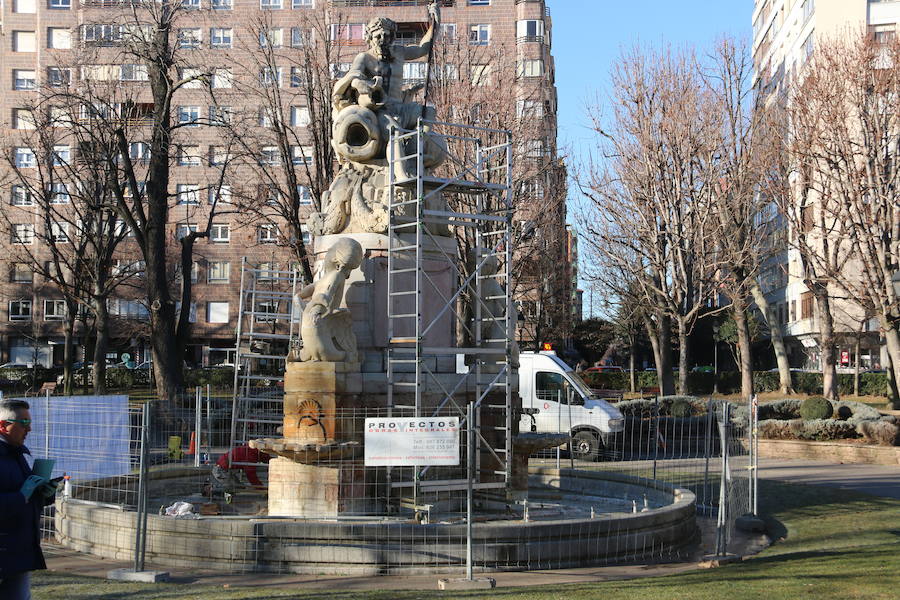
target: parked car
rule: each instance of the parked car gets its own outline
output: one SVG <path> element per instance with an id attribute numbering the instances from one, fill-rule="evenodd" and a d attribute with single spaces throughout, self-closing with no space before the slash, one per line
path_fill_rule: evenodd
<path id="1" fill-rule="evenodd" d="M 0 368 L 26 368 L 30 369 L 34 367 L 33 363 L 15 363 L 10 362 L 0 365 Z"/>

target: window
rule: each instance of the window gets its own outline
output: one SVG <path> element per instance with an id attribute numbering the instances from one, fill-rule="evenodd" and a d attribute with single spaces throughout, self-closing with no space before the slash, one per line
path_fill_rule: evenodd
<path id="1" fill-rule="evenodd" d="M 279 151 L 277 146 L 265 146 L 260 149 L 259 165 L 277 166 L 280 162 Z"/>
<path id="2" fill-rule="evenodd" d="M 802 23 L 806 24 L 805 23 L 811 18 L 815 11 L 815 0 L 806 0 L 803 5 L 803 12 Z"/>
<path id="3" fill-rule="evenodd" d="M 344 23 L 342 24 L 331 24 L 330 33 L 331 40 L 340 45 L 348 45 L 363 44 L 365 39 L 365 23 Z"/>
<path id="4" fill-rule="evenodd" d="M 23 168 L 30 168 L 36 166 L 36 159 L 33 151 L 31 148 L 23 147 L 16 147 L 14 151 L 14 162 L 16 167 Z"/>
<path id="5" fill-rule="evenodd" d="M 217 68 L 213 70 L 211 82 L 211 87 L 219 89 L 226 88 L 231 88 L 233 85 L 233 75 L 231 70 L 227 68 Z"/>
<path id="6" fill-rule="evenodd" d="M 109 310 L 110 314 L 125 319 L 144 320 L 148 320 L 150 315 L 148 309 L 143 302 L 135 300 L 114 299 L 110 301 Z"/>
<path id="7" fill-rule="evenodd" d="M 282 9 L 282 0 L 260 0 L 260 9 L 267 10 L 278 10 Z"/>
<path id="8" fill-rule="evenodd" d="M 179 165 L 184 166 L 200 166 L 201 162 L 201 153 L 200 146 L 194 145 L 188 146 L 180 146 L 179 151 Z"/>
<path id="9" fill-rule="evenodd" d="M 521 150 L 524 157 L 528 159 L 539 159 L 544 157 L 547 152 L 544 140 L 538 139 L 533 139 L 531 140 L 526 140 L 523 144 Z"/>
<path id="10" fill-rule="evenodd" d="M 177 106 L 177 119 L 179 124 L 191 126 L 199 126 L 199 114 L 200 110 L 199 106 Z"/>
<path id="11" fill-rule="evenodd" d="M 138 64 L 123 64 L 120 68 L 120 80 L 125 81 L 148 81 L 149 77 L 146 65 Z"/>
<path id="12" fill-rule="evenodd" d="M 181 5 L 183 9 L 190 10 L 197 10 L 201 8 L 201 4 L 200 0 L 182 0 Z"/>
<path id="13" fill-rule="evenodd" d="M 541 401 L 549 401 L 565 402 L 567 385 L 565 379 L 561 373 L 540 371 L 535 374 L 535 389 L 537 398 Z"/>
<path id="14" fill-rule="evenodd" d="M 210 165 L 214 166 L 226 164 L 230 158 L 230 154 L 225 146 L 214 145 L 209 147 L 209 159 Z"/>
<path id="15" fill-rule="evenodd" d="M 491 74 L 492 70 L 491 65 L 487 64 L 483 65 L 471 65 L 471 81 L 473 86 L 485 86 L 490 84 L 492 79 Z"/>
<path id="16" fill-rule="evenodd" d="M 123 28 L 120 24 L 89 24 L 81 26 L 81 34 L 82 40 L 85 44 L 95 46 L 110 46 L 118 43 L 122 41 Z"/>
<path id="17" fill-rule="evenodd" d="M 191 302 L 189 306 L 188 317 L 188 322 L 192 323 L 196 323 L 196 302 Z M 176 313 L 180 315 L 181 307 L 181 302 L 176 302 Z M 192 281 L 196 281 L 196 279 L 192 277 Z"/>
<path id="18" fill-rule="evenodd" d="M 226 261 L 212 261 L 208 263 L 208 268 L 207 270 L 209 283 L 228 283 L 230 278 L 230 263 Z"/>
<path id="19" fill-rule="evenodd" d="M 120 76 L 120 67 L 117 65 L 110 65 L 83 65 L 81 68 L 81 75 L 83 80 L 100 81 L 107 81 L 118 80 Z"/>
<path id="20" fill-rule="evenodd" d="M 55 320 L 63 320 L 66 315 L 66 306 L 64 300 L 44 300 L 44 320 L 48 321 Z"/>
<path id="21" fill-rule="evenodd" d="M 207 303 L 207 323 L 214 323 L 227 324 L 229 321 L 229 302 L 225 301 L 211 301 Z"/>
<path id="22" fill-rule="evenodd" d="M 212 224 L 210 228 L 210 241 L 217 243 L 226 243 L 230 241 L 230 224 Z"/>
<path id="23" fill-rule="evenodd" d="M 274 322 L 278 313 L 278 305 L 277 301 L 270 301 L 266 302 L 258 302 L 256 306 L 256 315 L 255 319 L 257 323 Z M 274 274 L 271 275 L 274 279 Z"/>
<path id="24" fill-rule="evenodd" d="M 13 185 L 11 191 L 11 204 L 14 206 L 33 206 L 35 203 L 30 191 L 25 186 L 19 185 Z"/>
<path id="25" fill-rule="evenodd" d="M 261 127 L 267 127 L 265 128 L 273 127 L 274 119 L 272 114 L 269 110 L 265 108 L 260 108 L 258 114 L 258 125 Z"/>
<path id="26" fill-rule="evenodd" d="M 342 62 L 340 63 L 334 63 L 330 64 L 330 68 L 332 77 L 336 79 L 342 77 L 347 74 L 352 66 L 352 63 L 346 62 Z"/>
<path id="27" fill-rule="evenodd" d="M 231 28 L 210 28 L 210 46 L 214 48 L 232 48 L 233 29 Z"/>
<path id="28" fill-rule="evenodd" d="M 201 28 L 179 28 L 177 34 L 177 44 L 179 48 L 186 48 L 191 49 L 200 47 L 202 38 L 202 32 Z"/>
<path id="29" fill-rule="evenodd" d="M 175 236 L 177 240 L 181 240 L 191 233 L 197 232 L 197 226 L 192 224 L 176 224 Z M 196 278 L 192 275 L 192 280 L 196 282 Z"/>
<path id="30" fill-rule="evenodd" d="M 34 70 L 28 70 L 14 69 L 13 72 L 14 86 L 14 90 L 24 91 L 36 89 L 36 75 Z"/>
<path id="31" fill-rule="evenodd" d="M 814 317 L 814 296 L 812 292 L 806 292 L 801 295 L 801 310 L 800 319 L 808 319 Z"/>
<path id="32" fill-rule="evenodd" d="M 13 48 L 13 52 L 36 52 L 36 33 L 33 31 L 13 31 L 12 34 Z"/>
<path id="33" fill-rule="evenodd" d="M 307 186 L 301 185 L 297 185 L 297 193 L 299 200 L 299 205 L 313 205 L 312 196 L 310 188 Z"/>
<path id="34" fill-rule="evenodd" d="M 440 39 L 444 40 L 449 42 L 456 41 L 457 35 L 457 28 L 455 23 L 441 23 L 439 31 L 439 35 Z"/>
<path id="35" fill-rule="evenodd" d="M 427 63 L 421 62 L 406 62 L 403 66 L 403 79 L 409 81 L 421 81 L 425 80 L 427 71 Z"/>
<path id="36" fill-rule="evenodd" d="M 301 67 L 291 67 L 290 72 L 290 87 L 302 87 L 306 79 L 305 72 Z"/>
<path id="37" fill-rule="evenodd" d="M 259 73 L 259 82 L 262 87 L 281 87 L 281 80 L 282 68 L 278 67 L 274 68 L 268 66 L 261 69 Z"/>
<path id="38" fill-rule="evenodd" d="M 67 28 L 61 28 L 51 27 L 47 29 L 47 47 L 53 49 L 71 49 L 72 45 L 71 38 L 71 30 Z"/>
<path id="39" fill-rule="evenodd" d="M 311 245 L 312 238 L 307 226 L 305 224 L 301 224 L 301 238 L 305 246 Z"/>
<path id="40" fill-rule="evenodd" d="M 232 122 L 232 106 L 209 106 L 209 120 L 212 125 L 226 125 Z"/>
<path id="41" fill-rule="evenodd" d="M 29 109 L 18 108 L 12 110 L 12 127 L 15 129 L 35 129 L 35 122 L 33 113 Z"/>
<path id="42" fill-rule="evenodd" d="M 58 205 L 67 204 L 70 202 L 70 197 L 66 183 L 53 183 L 49 185 L 48 190 L 50 194 L 50 204 Z"/>
<path id="43" fill-rule="evenodd" d="M 789 318 L 791 322 L 795 322 L 797 314 L 796 307 L 796 300 L 792 300 L 789 304 Z"/>
<path id="44" fill-rule="evenodd" d="M 889 44 L 896 38 L 896 24 L 892 23 L 887 24 L 881 24 L 870 27 L 870 32 L 875 43 L 880 44 Z"/>
<path id="45" fill-rule="evenodd" d="M 177 203 L 180 205 L 199 205 L 199 185 L 195 184 L 177 184 L 176 188 L 177 192 Z M 192 226 L 194 231 L 196 231 L 196 226 Z"/>
<path id="46" fill-rule="evenodd" d="M 308 146 L 291 146 L 291 155 L 292 163 L 296 165 L 305 164 L 309 165 L 313 163 L 313 157 L 312 148 Z"/>
<path id="47" fill-rule="evenodd" d="M 276 272 L 278 268 L 277 263 L 263 262 L 258 264 L 257 271 L 257 281 L 272 281 L 276 276 L 275 270 Z"/>
<path id="48" fill-rule="evenodd" d="M 120 219 L 117 219 L 114 226 L 114 235 L 121 238 L 128 237 L 134 237 L 134 232 L 129 227 L 126 222 Z"/>
<path id="49" fill-rule="evenodd" d="M 211 204 L 216 201 L 217 197 L 219 203 L 232 203 L 232 190 L 230 185 L 223 185 L 218 188 L 210 187 L 208 196 L 210 205 Z"/>
<path id="50" fill-rule="evenodd" d="M 804 61 L 809 59 L 812 55 L 814 51 L 814 33 L 812 31 L 806 39 L 803 44 L 803 55 L 802 57 Z"/>
<path id="51" fill-rule="evenodd" d="M 232 0 L 211 0 L 211 6 L 213 10 L 231 10 L 233 6 Z"/>
<path id="52" fill-rule="evenodd" d="M 182 86 L 185 88 L 204 88 L 204 82 L 202 78 L 203 73 L 202 73 L 201 69 L 194 67 L 184 67 L 180 69 L 181 73 L 181 79 L 187 82 Z"/>
<path id="53" fill-rule="evenodd" d="M 48 67 L 47 72 L 47 84 L 52 87 L 64 87 L 68 86 L 71 80 L 71 69 L 58 67 Z"/>
<path id="54" fill-rule="evenodd" d="M 71 150 L 69 145 L 54 145 L 52 153 L 52 164 L 56 166 L 61 166 L 69 164 L 71 157 Z"/>
<path id="55" fill-rule="evenodd" d="M 491 26 L 488 24 L 474 24 L 470 26 L 470 30 L 469 41 L 471 45 L 488 45 L 490 41 L 490 30 Z"/>
<path id="56" fill-rule="evenodd" d="M 36 0 L 15 0 L 13 3 L 13 13 L 34 14 L 36 11 Z"/>
<path id="57" fill-rule="evenodd" d="M 544 199 L 545 193 L 545 189 L 544 182 L 540 179 L 533 179 L 523 183 L 523 194 L 531 199 L 540 200 Z"/>
<path id="58" fill-rule="evenodd" d="M 190 277 L 191 275 L 191 283 L 198 283 L 199 265 L 196 261 L 192 262 Z M 176 264 L 175 269 L 174 276 L 176 281 L 179 281 L 181 278 L 181 271 L 180 264 Z"/>
<path id="59" fill-rule="evenodd" d="M 314 6 L 314 0 L 292 0 L 292 8 L 296 9 L 301 8 L 310 8 Z"/>
<path id="60" fill-rule="evenodd" d="M 291 47 L 301 47 L 309 45 L 312 38 L 312 31 L 308 29 L 304 29 L 299 27 L 291 27 Z"/>
<path id="61" fill-rule="evenodd" d="M 61 222 L 54 222 L 50 224 L 49 239 L 50 243 L 68 243 L 70 240 L 68 233 L 69 227 L 69 223 Z"/>
<path id="62" fill-rule="evenodd" d="M 307 127 L 311 121 L 309 109 L 307 107 L 291 106 L 291 126 Z"/>
<path id="63" fill-rule="evenodd" d="M 486 6 L 491 4 L 490 0 L 467 0 L 467 4 L 471 6 Z"/>
<path id="64" fill-rule="evenodd" d="M 278 227 L 274 224 L 265 224 L 257 226 L 257 241 L 260 243 L 276 243 L 278 236 Z"/>
<path id="65" fill-rule="evenodd" d="M 30 321 L 32 317 L 32 304 L 31 300 L 15 300 L 9 302 L 9 321 Z"/>
<path id="66" fill-rule="evenodd" d="M 542 42 L 544 37 L 544 24 L 543 20 L 519 20 L 517 23 L 517 41 L 522 42 Z"/>
<path id="67" fill-rule="evenodd" d="M 31 264 L 25 263 L 15 263 L 11 266 L 10 275 L 10 281 L 14 283 L 33 283 L 33 269 Z"/>
<path id="68" fill-rule="evenodd" d="M 521 119 L 538 119 L 544 116 L 543 104 L 541 101 L 527 100 L 517 100 L 517 117 Z"/>
<path id="69" fill-rule="evenodd" d="M 272 47 L 273 48 L 280 48 L 283 44 L 283 30 L 280 28 L 274 28 L 259 32 L 259 44 L 260 48 Z"/>
<path id="70" fill-rule="evenodd" d="M 131 142 L 129 145 L 129 158 L 134 162 L 140 162 L 144 163 L 149 161 L 150 155 L 150 147 L 149 143 L 143 142 Z"/>
<path id="71" fill-rule="evenodd" d="M 543 59 L 523 59 L 518 62 L 517 76 L 522 77 L 539 77 L 543 76 Z"/>

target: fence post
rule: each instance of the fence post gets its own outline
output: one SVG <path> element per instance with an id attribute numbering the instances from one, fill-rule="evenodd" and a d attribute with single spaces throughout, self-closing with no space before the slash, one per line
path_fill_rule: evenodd
<path id="1" fill-rule="evenodd" d="M 473 490 L 475 463 L 474 457 L 475 447 L 475 433 L 474 420 L 475 414 L 473 401 L 467 404 L 467 449 L 466 453 L 467 467 L 466 512 L 467 510 L 466 527 L 466 537 L 467 541 L 466 550 L 466 576 L 469 581 L 473 580 Z"/>
<path id="2" fill-rule="evenodd" d="M 759 439 L 758 420 L 758 410 L 759 408 L 758 397 L 754 395 L 751 402 L 750 419 L 750 439 L 751 485 L 750 511 L 754 517 L 758 517 L 758 479 L 759 467 L 758 462 L 759 456 L 758 443 Z"/>
<path id="3" fill-rule="evenodd" d="M 719 426 L 721 445 L 721 468 L 719 501 L 716 538 L 716 556 L 722 557 L 727 554 L 728 495 L 728 481 L 730 477 L 729 456 L 730 414 L 731 405 L 727 402 L 723 403 L 722 417 Z"/>
<path id="4" fill-rule="evenodd" d="M 659 396 L 657 395 L 654 399 L 654 427 L 655 431 L 653 435 L 651 436 L 654 447 L 653 468 L 652 478 L 654 481 L 657 477 L 657 466 L 659 446 L 660 437 L 659 426 Z"/>
<path id="5" fill-rule="evenodd" d="M 557 417 L 558 415 L 557 424 L 557 433 L 560 434 L 561 432 L 561 390 L 557 390 Z M 561 447 L 557 445 L 556 450 L 556 468 L 558 472 L 561 468 Z M 569 449 L 570 453 L 572 452 L 571 441 L 570 439 L 570 445 Z"/>
<path id="6" fill-rule="evenodd" d="M 195 413 L 194 436 L 195 440 L 194 447 L 194 467 L 199 469 L 200 463 L 200 453 L 202 434 L 202 388 L 198 385 L 195 390 Z"/>
<path id="7" fill-rule="evenodd" d="M 141 438 L 139 472 L 136 513 L 135 534 L 134 571 L 139 572 L 144 570 L 145 558 L 146 526 L 146 502 L 149 441 L 149 425 L 150 403 L 148 399 L 142 407 L 141 430 Z"/>
<path id="8" fill-rule="evenodd" d="M 712 397 L 709 397 L 707 404 L 706 434 L 705 437 L 705 453 L 704 451 L 705 460 L 703 482 L 703 497 L 702 504 L 704 511 L 709 511 L 711 508 L 709 489 L 709 469 L 710 457 L 712 450 L 712 442 L 711 438 L 713 431 L 713 420 L 715 416 L 715 403 Z"/>

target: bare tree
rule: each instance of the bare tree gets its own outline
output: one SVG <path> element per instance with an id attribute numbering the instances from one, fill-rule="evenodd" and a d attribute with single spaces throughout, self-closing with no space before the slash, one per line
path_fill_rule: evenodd
<path id="1" fill-rule="evenodd" d="M 714 270 L 711 201 L 716 185 L 710 177 L 717 149 L 711 142 L 716 123 L 710 100 L 703 91 L 694 56 L 687 54 L 676 55 L 668 51 L 633 51 L 622 56 L 613 73 L 613 121 L 608 128 L 596 107 L 589 109 L 596 133 L 605 144 L 604 164 L 591 163 L 579 175 L 579 184 L 589 203 L 585 222 L 588 243 L 637 283 L 647 307 L 645 321 L 656 358 L 662 393 L 672 394 L 671 364 L 666 360 L 672 327 L 676 327 L 679 345 L 679 391 L 686 392 L 689 355 L 688 336 L 711 294 Z"/>
<path id="2" fill-rule="evenodd" d="M 900 294 L 897 290 L 900 270 L 900 201 L 897 194 L 900 171 L 898 164 L 900 125 L 896 99 L 900 98 L 900 43 L 896 39 L 884 40 L 864 33 L 848 32 L 840 39 L 821 39 L 791 98 L 791 129 L 796 211 L 813 211 L 815 224 L 810 233 L 820 232 L 805 258 L 807 285 L 815 294 L 821 312 L 827 309 L 825 283 L 829 281 L 871 314 L 877 316 L 891 359 L 895 380 L 900 376 Z M 833 341 L 825 339 L 823 326 L 823 356 L 834 363 Z M 808 240 L 801 227 L 800 242 Z M 828 326 L 831 316 L 820 314 Z"/>

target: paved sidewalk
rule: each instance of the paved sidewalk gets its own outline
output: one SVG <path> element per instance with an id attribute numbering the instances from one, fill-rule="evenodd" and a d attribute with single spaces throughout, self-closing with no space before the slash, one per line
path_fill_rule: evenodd
<path id="1" fill-rule="evenodd" d="M 862 492 L 874 495 L 900 499 L 900 466 L 890 466 L 859 464 L 836 464 L 819 461 L 766 459 L 760 459 L 760 478 L 812 485 L 819 485 Z"/>

